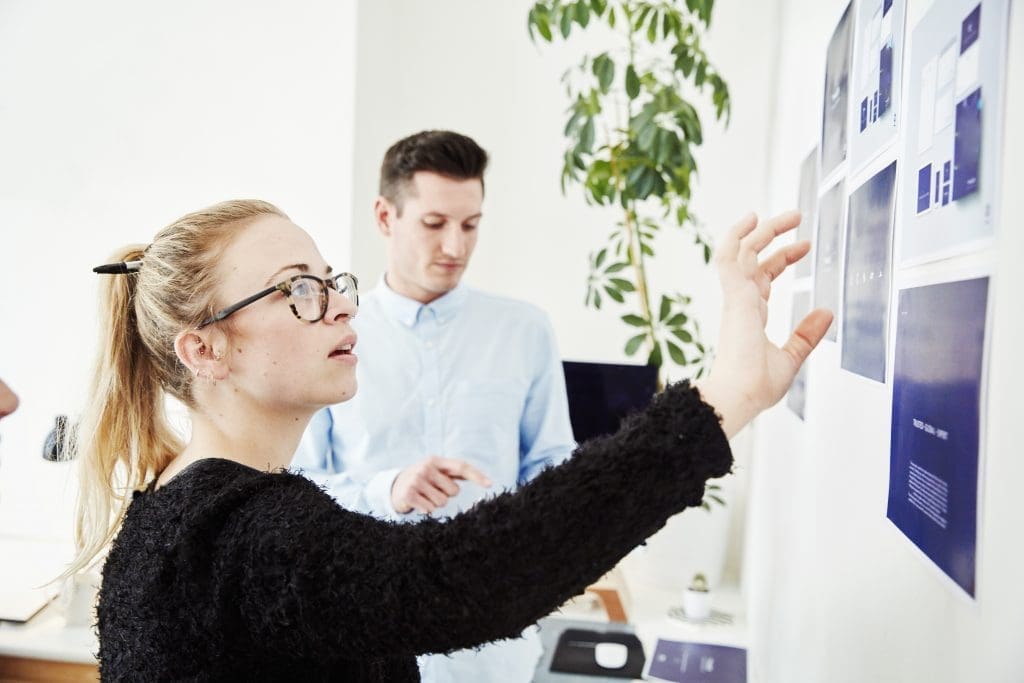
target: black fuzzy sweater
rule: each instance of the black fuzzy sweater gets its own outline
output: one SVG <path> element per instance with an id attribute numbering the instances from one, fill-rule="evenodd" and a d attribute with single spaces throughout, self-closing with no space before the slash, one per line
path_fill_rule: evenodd
<path id="1" fill-rule="evenodd" d="M 617 561 L 683 508 L 700 504 L 707 479 L 727 474 L 733 457 L 715 414 L 691 387 L 681 383 L 656 397 L 645 411 L 629 418 L 617 434 L 585 443 L 566 464 L 549 469 L 513 494 L 501 494 L 450 520 L 398 525 L 345 510 L 307 478 L 286 472 L 265 473 L 226 459 L 203 459 L 186 468 L 161 489 L 136 492 L 105 565 L 98 609 L 100 671 L 104 680 L 268 680 L 418 681 L 415 654 L 451 651 L 517 635 L 607 572 Z"/>

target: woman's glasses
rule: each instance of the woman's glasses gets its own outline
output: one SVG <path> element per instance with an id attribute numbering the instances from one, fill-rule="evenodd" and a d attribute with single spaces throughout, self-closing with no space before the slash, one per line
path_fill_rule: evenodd
<path id="1" fill-rule="evenodd" d="M 314 323 L 323 319 L 327 312 L 329 301 L 329 289 L 335 290 L 358 307 L 359 302 L 357 277 L 350 273 L 341 273 L 324 279 L 308 274 L 300 274 L 257 293 L 219 311 L 212 316 L 201 322 L 197 330 L 211 324 L 223 320 L 239 310 L 275 292 L 281 292 L 286 296 L 293 314 L 303 322 Z"/>

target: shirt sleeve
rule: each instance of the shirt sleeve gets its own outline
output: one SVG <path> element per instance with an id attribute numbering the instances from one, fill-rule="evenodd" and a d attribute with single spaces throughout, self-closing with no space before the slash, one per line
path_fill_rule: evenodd
<path id="1" fill-rule="evenodd" d="M 553 330 L 547 318 L 543 315 L 539 327 L 539 341 L 535 356 L 538 360 L 537 370 L 527 395 L 520 425 L 520 463 L 518 479 L 520 484 L 530 481 L 546 468 L 563 462 L 569 458 L 576 445 L 572 433 L 563 367 Z"/>
<path id="2" fill-rule="evenodd" d="M 287 485 L 264 486 L 258 495 L 247 496 L 239 512 L 230 548 L 240 555 L 226 560 L 223 581 L 231 583 L 232 605 L 255 638 L 293 657 L 317 657 L 328 651 L 346 659 L 367 659 L 452 651 L 516 636 L 611 569 L 623 555 L 659 529 L 671 515 L 702 502 L 706 480 L 726 474 L 733 458 L 714 411 L 700 400 L 696 390 L 677 384 L 656 397 L 647 410 L 627 418 L 618 434 L 588 441 L 563 465 L 547 469 L 515 493 L 502 493 L 449 520 L 426 519 L 416 524 L 396 524 L 343 510 L 300 477 L 287 478 Z"/>
<path id="3" fill-rule="evenodd" d="M 334 437 L 334 424 L 333 415 L 330 408 L 325 408 L 315 414 L 303 435 L 292 463 L 292 468 L 317 484 L 344 508 L 384 519 L 401 519 L 405 517 L 395 510 L 391 502 L 391 491 L 393 483 L 401 469 L 390 469 L 377 472 L 367 480 L 358 479 L 345 472 L 339 472 L 335 455 L 339 449 Z"/>

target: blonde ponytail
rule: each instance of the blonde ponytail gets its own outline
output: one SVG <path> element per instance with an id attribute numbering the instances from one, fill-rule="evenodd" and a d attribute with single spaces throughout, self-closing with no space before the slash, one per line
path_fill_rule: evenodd
<path id="1" fill-rule="evenodd" d="M 65 573 L 66 577 L 90 566 L 114 538 L 135 491 L 157 476 L 185 447 L 168 422 L 164 408 L 165 391 L 193 408 L 192 376 L 177 359 L 173 342 L 179 331 L 195 326 L 212 312 L 216 259 L 238 232 L 256 218 L 266 215 L 287 216 L 273 205 L 255 200 L 239 200 L 222 203 L 183 217 L 158 233 L 151 246 L 134 245 L 115 252 L 112 262 L 142 261 L 138 271 L 101 277 L 100 347 L 91 382 L 87 405 L 80 420 L 72 451 L 79 463 L 80 487 L 75 535 L 78 555 Z"/>

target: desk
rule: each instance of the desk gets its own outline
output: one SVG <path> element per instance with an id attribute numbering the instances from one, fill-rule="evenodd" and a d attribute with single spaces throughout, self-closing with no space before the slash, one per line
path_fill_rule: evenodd
<path id="1" fill-rule="evenodd" d="M 678 593 L 652 585 L 634 582 L 629 584 L 630 602 L 628 614 L 631 627 L 640 640 L 647 658 L 652 656 L 658 639 L 705 643 L 747 648 L 748 631 L 743 600 L 737 586 L 726 585 L 716 589 L 713 598 L 713 611 L 730 614 L 734 618 L 730 624 L 700 623 L 687 623 L 668 616 L 668 608 L 681 606 L 682 598 Z M 585 609 L 586 602 L 576 601 L 553 616 L 558 619 L 596 622 L 607 625 L 606 614 L 600 609 Z M 563 680 L 567 683 L 576 683 L 587 679 L 569 674 L 550 673 L 547 669 L 554 654 L 546 650 L 538 666 L 538 677 L 542 680 L 556 683 Z M 619 630 L 626 625 L 609 624 L 609 630 Z"/>
<path id="2" fill-rule="evenodd" d="M 68 627 L 55 604 L 51 603 L 27 623 L 21 624 L 0 621 L 0 681 L 98 681 L 97 663 L 94 655 L 98 650 L 98 640 L 90 627 Z"/>

